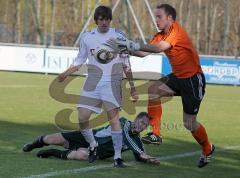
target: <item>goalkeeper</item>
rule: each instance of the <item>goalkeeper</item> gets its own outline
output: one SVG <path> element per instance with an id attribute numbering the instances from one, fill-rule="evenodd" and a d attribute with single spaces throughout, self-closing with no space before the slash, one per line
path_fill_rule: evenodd
<path id="1" fill-rule="evenodd" d="M 201 147 L 202 151 L 198 164 L 199 169 L 205 166 L 211 161 L 212 155 L 216 147 L 209 141 L 207 133 L 204 126 L 197 121 L 197 115 L 199 111 L 201 102 L 204 96 L 206 83 L 205 81 L 205 77 L 201 68 L 199 56 L 191 41 L 190 37 L 187 33 L 176 20 L 176 12 L 175 8 L 168 4 L 162 4 L 156 7 L 156 22 L 158 27 L 161 31 L 154 36 L 150 44 L 145 45 L 136 43 L 126 39 L 110 39 L 107 43 L 118 51 L 125 49 L 129 50 L 132 55 L 143 57 L 153 53 L 157 53 L 164 52 L 168 58 L 172 68 L 172 72 L 149 87 L 148 91 L 149 95 L 148 113 L 151 118 L 151 124 L 153 127 L 153 131 L 155 131 L 155 136 L 151 133 L 143 139 L 149 143 L 153 143 L 157 141 L 156 136 L 160 135 L 159 129 L 162 114 L 161 99 L 163 97 L 181 96 L 183 109 L 183 123 L 185 127 L 192 135 Z"/>
<path id="2" fill-rule="evenodd" d="M 66 148 L 66 150 L 50 149 L 44 150 L 40 150 L 37 154 L 38 157 L 45 158 L 53 156 L 54 157 L 66 160 L 86 160 L 88 157 L 88 153 L 87 149 L 89 145 L 85 140 L 80 131 L 74 131 L 72 132 L 58 133 L 42 136 L 37 139 L 31 143 L 26 144 L 23 148 L 23 152 L 29 152 L 36 148 L 40 148 L 44 146 L 53 145 L 57 145 L 62 146 Z M 138 161 L 157 165 L 160 163 L 157 159 L 146 154 L 142 143 L 140 139 L 139 134 L 148 127 L 149 123 L 149 115 L 145 112 L 140 112 L 137 116 L 133 122 L 129 121 L 125 118 L 120 118 L 121 127 L 123 131 L 122 133 L 123 137 L 123 143 L 122 152 L 124 151 L 131 150 L 137 162 Z M 98 159 L 105 159 L 114 156 L 114 151 L 113 144 L 111 136 L 111 127 L 109 124 L 108 126 L 93 130 L 95 138 L 99 144 L 97 152 Z"/>

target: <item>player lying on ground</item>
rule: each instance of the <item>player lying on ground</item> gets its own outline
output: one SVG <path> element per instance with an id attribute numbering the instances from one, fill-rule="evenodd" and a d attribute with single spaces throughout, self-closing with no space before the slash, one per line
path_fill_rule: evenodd
<path id="1" fill-rule="evenodd" d="M 24 145 L 23 150 L 25 152 L 29 152 L 36 148 L 40 148 L 44 146 L 53 145 L 57 145 L 62 146 L 66 148 L 66 150 L 51 149 L 45 150 L 40 150 L 37 154 L 38 157 L 45 158 L 53 156 L 54 157 L 66 160 L 88 160 L 88 151 L 89 143 L 87 142 L 79 131 L 72 131 L 74 132 L 57 133 L 41 136 L 37 139 L 31 143 Z M 125 118 L 120 118 L 121 127 L 123 131 L 122 133 L 123 137 L 123 143 L 122 152 L 124 151 L 131 150 L 136 160 L 137 161 L 158 165 L 161 163 L 157 159 L 146 154 L 142 143 L 140 139 L 139 134 L 148 127 L 149 123 L 149 115 L 145 112 L 140 112 L 137 116 L 133 122 L 129 121 Z M 111 134 L 111 127 L 109 124 L 108 126 L 93 130 L 95 138 L 99 145 L 97 151 L 97 155 L 99 159 L 105 159 L 114 156 L 114 149 Z"/>
<path id="2" fill-rule="evenodd" d="M 150 86 L 148 91 L 149 97 L 148 113 L 153 121 L 151 121 L 156 128 L 160 129 L 159 126 L 162 113 L 161 102 L 160 98 L 164 97 L 181 96 L 183 109 L 183 122 L 186 129 L 190 131 L 195 139 L 202 147 L 202 154 L 200 157 L 198 165 L 199 168 L 203 167 L 209 163 L 215 148 L 213 144 L 208 140 L 208 136 L 204 126 L 197 121 L 197 114 L 198 114 L 201 102 L 204 96 L 206 83 L 205 81 L 205 77 L 201 68 L 199 56 L 193 45 L 191 40 L 187 33 L 176 20 L 176 10 L 170 4 L 163 4 L 156 7 L 156 22 L 158 27 L 161 31 L 154 36 L 150 44 L 142 44 L 136 43 L 127 39 L 110 39 L 108 42 L 109 45 L 116 49 L 116 51 L 120 51 L 126 48 L 132 55 L 142 57 L 146 56 L 152 53 L 157 53 L 164 52 L 168 58 L 172 68 L 172 73 L 161 79 Z M 154 142 L 151 136 L 145 138 L 146 142 L 147 140 Z"/>

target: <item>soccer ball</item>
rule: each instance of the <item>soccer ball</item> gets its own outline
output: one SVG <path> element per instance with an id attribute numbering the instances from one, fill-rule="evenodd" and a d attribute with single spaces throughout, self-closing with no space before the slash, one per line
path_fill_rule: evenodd
<path id="1" fill-rule="evenodd" d="M 106 44 L 102 44 L 96 48 L 94 54 L 95 59 L 100 63 L 102 64 L 106 64 L 111 62 L 116 56 L 116 54 L 114 54 L 114 50 L 108 45 Z"/>

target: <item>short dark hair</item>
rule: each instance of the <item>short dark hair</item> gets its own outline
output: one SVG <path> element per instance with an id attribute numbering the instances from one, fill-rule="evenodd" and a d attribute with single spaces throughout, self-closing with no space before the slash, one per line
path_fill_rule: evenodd
<path id="1" fill-rule="evenodd" d="M 140 112 L 137 116 L 137 118 L 140 118 L 145 116 L 149 118 L 150 118 L 149 114 L 146 112 Z"/>
<path id="2" fill-rule="evenodd" d="M 176 14 L 176 9 L 170 5 L 168 4 L 160 4 L 162 5 L 158 5 L 157 8 L 158 9 L 164 9 L 164 10 L 167 15 L 171 15 L 174 21 L 176 20 L 177 12 Z"/>
<path id="3" fill-rule="evenodd" d="M 95 22 L 97 22 L 98 18 L 101 16 L 103 18 L 112 20 L 112 11 L 110 7 L 106 6 L 99 6 L 95 9 L 94 18 Z"/>

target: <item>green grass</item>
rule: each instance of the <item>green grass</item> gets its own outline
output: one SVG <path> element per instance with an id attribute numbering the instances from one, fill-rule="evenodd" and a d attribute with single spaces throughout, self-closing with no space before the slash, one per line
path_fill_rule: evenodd
<path id="1" fill-rule="evenodd" d="M 38 159 L 35 155 L 37 150 L 26 154 L 21 151 L 23 144 L 42 134 L 57 132 L 61 131 L 55 124 L 55 114 L 62 109 L 67 108 L 75 109 L 75 104 L 61 103 L 53 99 L 49 95 L 49 89 L 50 83 L 57 77 L 54 75 L 49 75 L 22 73 L 6 72 L 0 72 L 0 165 L 1 169 L 0 173 L 0 177 L 20 177 L 43 174 L 51 172 L 84 168 L 89 166 L 112 165 L 112 160 L 97 161 L 92 164 L 86 162 L 74 161 L 65 161 L 54 159 Z M 66 175 L 56 176 L 57 177 L 112 177 L 116 178 L 121 177 L 135 177 L 142 178 L 149 177 L 153 178 L 157 177 L 188 178 L 201 178 L 206 177 L 213 178 L 240 177 L 240 147 L 222 151 L 220 149 L 230 146 L 240 145 L 240 137 L 239 133 L 240 127 L 240 88 L 232 86 L 223 86 L 207 85 L 207 91 L 198 116 L 200 122 L 206 126 L 210 140 L 215 143 L 217 148 L 212 163 L 203 169 L 197 169 L 196 164 L 198 159 L 198 155 L 168 160 L 162 160 L 159 167 L 135 163 L 131 152 L 124 153 L 123 157 L 126 162 L 131 164 L 125 169 L 115 169 L 110 166 L 106 168 L 77 173 L 70 173 Z M 163 144 L 160 146 L 144 146 L 149 154 L 160 157 L 174 155 L 189 152 L 198 151 L 200 148 L 195 142 L 190 133 L 185 130 L 182 126 L 182 113 L 181 102 L 179 98 L 175 98 L 163 105 L 163 126 L 162 130 L 163 138 Z M 67 87 L 66 92 L 78 95 L 79 91 L 83 84 L 84 79 L 80 77 L 76 79 Z M 122 111 L 121 115 L 125 116 L 131 119 L 135 116 Z M 137 113 L 141 111 L 146 111 L 146 107 L 137 107 Z M 76 112 L 74 112 L 71 118 L 75 120 Z M 172 128 L 172 124 L 177 124 L 178 128 Z"/>

